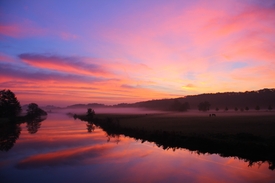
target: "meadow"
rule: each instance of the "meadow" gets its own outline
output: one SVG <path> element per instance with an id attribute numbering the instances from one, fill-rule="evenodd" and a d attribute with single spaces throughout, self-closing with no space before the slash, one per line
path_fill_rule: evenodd
<path id="1" fill-rule="evenodd" d="M 141 129 L 148 131 L 161 131 L 174 132 L 183 134 L 187 135 L 194 134 L 204 135 L 215 134 L 224 134 L 231 135 L 244 133 L 247 134 L 251 134 L 265 138 L 270 138 L 275 136 L 275 112 L 255 112 L 251 112 L 241 113 L 231 112 L 227 112 L 215 113 L 218 115 L 215 117 L 209 117 L 209 113 L 205 112 L 168 113 L 134 114 L 97 114 L 96 117 L 103 119 L 107 117 L 115 119 L 119 122 L 120 126 L 124 128 Z"/>

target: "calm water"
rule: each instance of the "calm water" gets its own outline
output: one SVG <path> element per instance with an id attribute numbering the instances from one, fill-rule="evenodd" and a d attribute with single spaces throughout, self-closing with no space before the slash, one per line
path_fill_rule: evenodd
<path id="1" fill-rule="evenodd" d="M 30 134 L 25 124 L 21 124 L 21 133 L 19 138 L 14 145 L 8 152 L 0 151 L 0 182 L 97 182 L 275 182 L 275 171 L 269 170 L 267 164 L 256 165 L 252 167 L 248 167 L 248 163 L 234 158 L 223 158 L 218 155 L 199 155 L 184 149 L 174 151 L 172 150 L 164 150 L 151 143 L 146 142 L 142 143 L 133 139 L 122 136 L 113 138 L 107 137 L 106 133 L 97 127 L 90 133 L 88 133 L 86 123 L 81 121 L 70 118 L 63 113 L 50 113 L 45 121 L 41 122 L 41 126 L 36 133 Z"/>

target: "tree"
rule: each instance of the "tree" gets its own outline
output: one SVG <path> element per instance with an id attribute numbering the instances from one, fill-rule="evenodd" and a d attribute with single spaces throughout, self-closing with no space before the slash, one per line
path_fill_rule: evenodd
<path id="1" fill-rule="evenodd" d="M 17 139 L 18 139 L 21 132 L 21 129 L 20 124 L 19 124 L 15 122 L 13 123 L 0 123 L 0 151 L 7 151 L 11 149 L 14 145 L 15 144 Z"/>
<path id="2" fill-rule="evenodd" d="M 19 102 L 15 96 L 15 94 L 9 90 L 1 90 L 0 93 L 0 117 L 6 117 L 11 118 L 9 117 L 14 117 L 20 114 L 21 110 L 22 110 Z"/>
<path id="3" fill-rule="evenodd" d="M 40 116 L 44 115 L 48 115 L 47 114 L 45 111 L 38 107 L 39 106 L 35 103 L 30 103 L 28 106 L 27 112 L 27 116 L 32 117 Z"/>
<path id="4" fill-rule="evenodd" d="M 245 110 L 248 111 L 249 109 L 248 105 L 247 107 L 246 105 Z"/>
<path id="5" fill-rule="evenodd" d="M 41 125 L 41 122 L 45 120 L 45 118 L 38 117 L 36 118 L 31 118 L 27 120 L 27 126 L 26 126 L 29 133 L 31 134 L 35 134 L 37 132 Z"/>
<path id="6" fill-rule="evenodd" d="M 238 109 L 239 108 L 235 107 L 235 111 L 238 111 Z"/>
<path id="7" fill-rule="evenodd" d="M 188 102 L 183 103 L 182 104 L 179 100 L 175 99 L 170 107 L 170 110 L 175 111 L 187 111 L 190 107 Z"/>
<path id="8" fill-rule="evenodd" d="M 199 103 L 198 108 L 200 111 L 208 111 L 210 108 L 211 104 L 207 101 Z"/>
<path id="9" fill-rule="evenodd" d="M 255 108 L 257 111 L 260 110 L 260 106 L 258 104 Z"/>
<path id="10" fill-rule="evenodd" d="M 272 110 L 273 109 L 271 105 L 269 105 L 268 108 L 268 110 Z"/>
<path id="11" fill-rule="evenodd" d="M 219 109 L 220 108 L 216 107 L 216 111 L 219 111 Z"/>
<path id="12" fill-rule="evenodd" d="M 190 106 L 188 102 L 184 102 L 181 107 L 182 112 L 183 111 L 186 111 L 190 109 Z"/>
<path id="13" fill-rule="evenodd" d="M 225 110 L 226 111 L 228 111 L 228 107 L 226 105 Z"/>
<path id="14" fill-rule="evenodd" d="M 89 108 L 88 107 L 87 113 L 87 117 L 92 118 L 94 117 L 95 113 L 95 111 L 93 109 Z"/>

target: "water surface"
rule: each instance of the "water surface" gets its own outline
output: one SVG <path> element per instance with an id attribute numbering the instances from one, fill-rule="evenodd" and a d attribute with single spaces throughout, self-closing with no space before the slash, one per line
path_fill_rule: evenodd
<path id="1" fill-rule="evenodd" d="M 65 112 L 49 113 L 46 120 L 42 122 L 32 131 L 26 123 L 20 125 L 21 131 L 20 136 L 12 148 L 7 151 L 0 151 L 0 178 L 1 182 L 106 182 L 271 182 L 275 180 L 275 172 L 268 169 L 268 164 L 265 163 L 249 167 L 248 163 L 233 157 L 229 158 L 224 158 L 217 155 L 204 155 L 191 152 L 185 149 L 178 149 L 173 152 L 173 149 L 163 150 L 152 143 L 137 141 L 134 139 L 122 136 L 116 137 L 108 137 L 105 132 L 100 129 L 93 126 L 89 126 L 88 123 L 68 117 Z"/>

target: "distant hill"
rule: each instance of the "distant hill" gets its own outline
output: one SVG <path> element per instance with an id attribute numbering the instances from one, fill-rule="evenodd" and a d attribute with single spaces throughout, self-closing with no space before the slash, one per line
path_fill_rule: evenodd
<path id="1" fill-rule="evenodd" d="M 87 104 L 76 104 L 68 106 L 66 107 L 69 108 L 95 108 L 104 107 L 108 107 L 106 105 L 97 103 L 91 103 Z"/>
<path id="2" fill-rule="evenodd" d="M 261 110 L 267 110 L 269 106 L 275 107 L 275 89 L 264 89 L 256 91 L 236 92 L 214 93 L 203 94 L 187 96 L 186 97 L 171 99 L 166 99 L 154 100 L 139 102 L 131 104 L 124 104 L 126 103 L 115 105 L 117 107 L 141 107 L 150 109 L 161 110 L 174 110 L 170 108 L 175 104 L 175 100 L 181 103 L 189 103 L 190 109 L 198 109 L 198 104 L 201 102 L 207 101 L 211 104 L 210 109 L 216 109 L 217 107 L 221 110 L 223 110 L 227 107 L 229 110 L 233 110 L 236 107 L 240 109 L 243 108 L 248 107 L 251 109 L 255 109 L 256 106 L 259 106 Z"/>
<path id="3" fill-rule="evenodd" d="M 163 99 L 144 101 L 133 103 L 122 103 L 111 106 L 106 105 L 97 103 L 81 104 L 75 104 L 66 107 L 69 108 L 91 108 L 114 107 L 134 107 L 145 108 L 154 110 L 175 111 L 185 111 L 189 109 L 193 109 L 197 110 L 199 103 L 207 101 L 211 104 L 210 109 L 211 110 L 218 108 L 223 111 L 226 107 L 230 110 L 234 110 L 235 106 L 239 109 L 244 109 L 247 107 L 250 109 L 255 109 L 257 105 L 262 110 L 267 110 L 270 105 L 275 110 L 275 89 L 263 89 L 257 91 L 235 92 L 214 93 L 210 93 L 195 95 L 190 95 L 185 97 L 169 99 Z"/>

